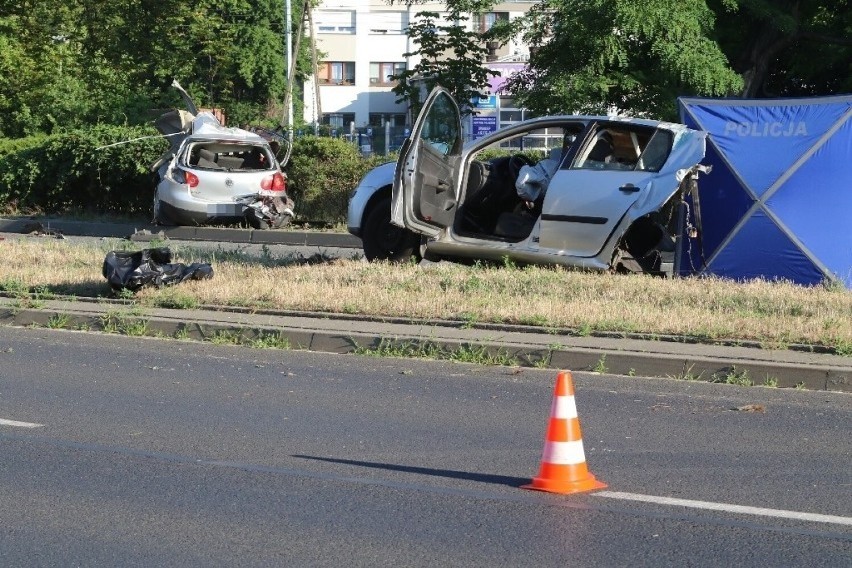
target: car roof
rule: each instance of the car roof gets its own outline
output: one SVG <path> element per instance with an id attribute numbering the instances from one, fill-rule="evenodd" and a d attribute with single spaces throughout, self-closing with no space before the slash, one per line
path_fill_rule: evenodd
<path id="1" fill-rule="evenodd" d="M 256 144 L 268 144 L 267 140 L 255 133 L 243 129 L 221 126 L 211 113 L 202 112 L 193 120 L 192 133 L 186 138 L 190 141 L 201 140 L 212 140 L 238 142 L 248 142 Z"/>
<path id="2" fill-rule="evenodd" d="M 586 122 L 620 122 L 624 123 L 664 129 L 669 130 L 681 130 L 687 128 L 685 125 L 652 119 L 637 118 L 617 115 L 547 115 L 526 120 L 522 122 L 527 125 L 534 126 L 538 123 L 543 123 L 557 121 L 574 120 Z"/>

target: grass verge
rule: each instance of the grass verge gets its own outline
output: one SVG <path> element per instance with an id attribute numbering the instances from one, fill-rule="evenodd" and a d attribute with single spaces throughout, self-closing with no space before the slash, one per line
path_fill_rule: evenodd
<path id="1" fill-rule="evenodd" d="M 212 280 L 187 282 L 171 288 L 147 289 L 126 297 L 137 307 L 195 308 L 206 305 L 237 306 L 251 310 L 268 309 L 310 311 L 383 317 L 456 320 L 465 326 L 484 324 L 514 324 L 538 327 L 549 332 L 640 334 L 650 337 L 677 336 L 686 341 L 751 342 L 778 349 L 796 345 L 830 348 L 840 354 L 852 356 L 852 293 L 838 286 L 803 287 L 784 282 L 751 281 L 742 283 L 710 278 L 666 279 L 584 272 L 544 267 L 435 265 L 424 267 L 412 264 L 394 265 L 276 255 L 266 249 L 260 254 L 186 247 L 173 249 L 176 262 L 210 262 L 216 272 Z M 63 241 L 20 238 L 4 240 L 0 276 L 0 292 L 35 303 L 56 297 L 107 297 L 111 294 L 100 272 L 107 250 L 142 247 L 124 240 L 104 241 L 96 246 Z M 140 333 L 144 320 L 109 322 L 108 327 L 128 327 L 129 331 Z"/>

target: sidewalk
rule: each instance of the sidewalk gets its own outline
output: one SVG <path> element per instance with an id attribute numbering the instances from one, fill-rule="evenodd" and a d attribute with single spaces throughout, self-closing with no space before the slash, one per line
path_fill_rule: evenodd
<path id="1" fill-rule="evenodd" d="M 744 377 L 759 385 L 772 382 L 779 387 L 800 387 L 815 390 L 852 392 L 852 357 L 792 350 L 770 350 L 752 346 L 715 345 L 680 342 L 666 338 L 651 340 L 611 335 L 582 337 L 551 333 L 529 326 L 468 325 L 464 323 L 365 318 L 345 315 L 245 310 L 213 307 L 194 310 L 128 307 L 125 302 L 87 299 L 39 301 L 39 307 L 27 307 L 14 298 L 0 297 L 0 324 L 23 326 L 60 326 L 67 329 L 103 330 L 136 322 L 145 335 L 205 340 L 219 333 L 240 334 L 247 339 L 273 334 L 292 348 L 335 353 L 352 353 L 359 349 L 375 349 L 381 346 L 394 353 L 413 352 L 427 348 L 452 352 L 464 347 L 484 348 L 491 356 L 517 361 L 518 365 L 642 376 L 721 381 Z M 164 236 L 177 240 L 202 240 L 360 248 L 360 241 L 348 234 L 333 233 L 182 227 L 168 227 Z M 50 227 L 45 227 L 68 235 L 130 238 L 145 242 L 165 228 L 148 226 L 139 227 L 123 224 L 51 221 Z M 27 220 L 0 220 L 0 232 L 21 232 Z"/>

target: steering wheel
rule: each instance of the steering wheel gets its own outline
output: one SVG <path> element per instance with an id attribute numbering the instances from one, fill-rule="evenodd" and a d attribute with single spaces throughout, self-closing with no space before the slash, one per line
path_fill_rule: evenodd
<path id="1" fill-rule="evenodd" d="M 509 171 L 512 179 L 517 180 L 522 167 L 526 165 L 533 165 L 533 161 L 528 157 L 522 154 L 515 154 L 510 157 L 508 164 Z"/>

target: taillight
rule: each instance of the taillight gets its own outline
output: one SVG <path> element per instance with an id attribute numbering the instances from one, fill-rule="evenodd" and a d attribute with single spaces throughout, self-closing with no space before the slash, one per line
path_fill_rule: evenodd
<path id="1" fill-rule="evenodd" d="M 199 184 L 199 179 L 194 173 L 186 171 L 185 174 L 185 180 L 190 188 L 196 188 Z"/>
<path id="2" fill-rule="evenodd" d="M 286 180 L 281 172 L 276 172 L 275 174 L 265 177 L 261 182 L 261 190 L 282 191 L 286 191 Z"/>

